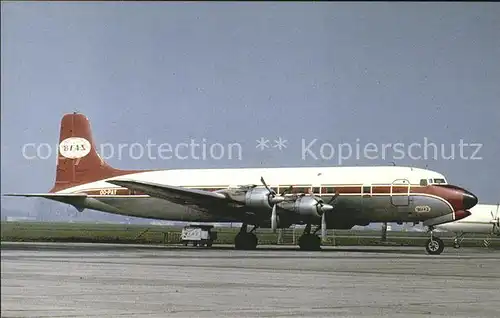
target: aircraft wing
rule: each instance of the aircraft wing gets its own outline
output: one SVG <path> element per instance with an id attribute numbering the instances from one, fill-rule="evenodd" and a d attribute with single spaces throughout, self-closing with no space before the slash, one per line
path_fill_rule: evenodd
<path id="1" fill-rule="evenodd" d="M 49 199 L 60 202 L 72 205 L 76 207 L 79 211 L 83 211 L 82 210 L 81 206 L 84 206 L 84 202 L 88 195 L 84 194 L 74 193 L 66 193 L 68 194 L 60 193 L 29 193 L 27 194 L 6 194 L 3 196 L 24 197 L 36 197 Z"/>
<path id="2" fill-rule="evenodd" d="M 106 182 L 134 190 L 140 191 L 150 196 L 167 200 L 174 203 L 195 207 L 201 210 L 207 211 L 212 208 L 221 207 L 229 207 L 229 203 L 234 202 L 221 193 L 200 190 L 168 185 L 149 182 L 123 179 L 106 180 Z"/>

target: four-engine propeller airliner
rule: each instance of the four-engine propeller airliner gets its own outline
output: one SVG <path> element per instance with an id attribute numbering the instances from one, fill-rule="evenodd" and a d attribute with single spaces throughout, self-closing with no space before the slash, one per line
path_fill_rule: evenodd
<path id="1" fill-rule="evenodd" d="M 487 236 L 485 242 L 486 246 L 492 236 L 500 236 L 500 204 L 495 205 L 489 204 L 478 204 L 470 209 L 471 215 L 466 218 L 452 222 L 436 225 L 434 228 L 454 233 L 456 236 L 454 240 L 454 247 L 459 248 L 461 243 L 465 237 L 466 234 L 486 234 Z"/>
<path id="2" fill-rule="evenodd" d="M 69 204 L 82 211 L 86 208 L 123 215 L 176 221 L 207 222 L 242 222 L 242 227 L 235 239 L 235 248 L 240 249 L 255 249 L 258 243 L 254 231 L 259 227 L 276 229 L 289 227 L 294 224 L 306 224 L 305 230 L 299 241 L 300 249 L 317 250 L 321 245 L 321 239 L 316 234 L 320 229 L 323 238 L 327 229 L 350 229 L 356 225 L 364 226 L 374 222 L 423 222 L 426 227 L 462 219 L 470 215 L 469 209 L 476 205 L 478 200 L 474 194 L 460 187 L 448 184 L 445 177 L 439 173 L 424 169 L 393 166 L 265 168 L 195 169 L 143 170 L 122 170 L 111 167 L 97 153 L 91 131 L 89 120 L 82 113 L 65 114 L 61 120 L 59 151 L 55 183 L 49 193 L 9 194 L 13 196 L 41 197 Z M 433 254 L 440 245 L 431 238 L 426 249 Z M 248 224 L 254 227 L 251 231 L 247 231 Z"/>

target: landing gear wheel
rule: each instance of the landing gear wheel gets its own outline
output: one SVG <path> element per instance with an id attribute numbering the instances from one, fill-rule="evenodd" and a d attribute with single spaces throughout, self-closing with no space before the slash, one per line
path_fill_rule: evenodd
<path id="1" fill-rule="evenodd" d="M 442 253 L 444 249 L 444 243 L 440 238 L 436 237 L 427 240 L 426 245 L 426 250 L 428 254 L 433 255 L 438 255 Z"/>
<path id="2" fill-rule="evenodd" d="M 321 239 L 317 235 L 309 234 L 303 234 L 299 239 L 299 246 L 301 250 L 312 251 L 317 251 L 321 250 Z"/>
<path id="3" fill-rule="evenodd" d="M 241 232 L 236 235 L 235 240 L 235 248 L 239 250 L 253 250 L 257 248 L 258 242 L 257 236 L 253 233 L 247 233 Z"/>

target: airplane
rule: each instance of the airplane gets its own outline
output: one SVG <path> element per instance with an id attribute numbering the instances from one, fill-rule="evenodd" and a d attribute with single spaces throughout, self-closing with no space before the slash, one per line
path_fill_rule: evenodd
<path id="1" fill-rule="evenodd" d="M 60 126 L 59 152 L 54 187 L 47 193 L 5 194 L 9 196 L 34 197 L 44 198 L 72 205 L 81 212 L 86 208 L 120 215 L 174 221 L 242 223 L 241 229 L 235 238 L 235 248 L 248 250 L 257 248 L 258 240 L 254 232 L 258 228 L 271 228 L 275 233 L 278 228 L 287 228 L 295 224 L 306 225 L 298 244 L 301 250 L 319 250 L 327 229 L 350 229 L 357 225 L 362 226 L 379 222 L 423 222 L 427 227 L 464 218 L 470 215 L 469 211 L 479 200 L 472 192 L 448 183 L 442 174 L 421 168 L 394 166 L 307 167 L 193 169 L 139 170 L 123 170 L 115 168 L 106 163 L 97 152 L 88 118 L 77 112 L 63 115 Z M 442 246 L 434 241 L 432 233 L 425 250 L 430 254 L 442 253 Z M 316 234 L 321 229 L 321 238 Z M 254 227 L 248 232 L 249 225 Z"/>
<path id="2" fill-rule="evenodd" d="M 485 240 L 485 245 L 489 245 L 489 239 L 493 236 L 500 236 L 500 204 L 493 205 L 491 204 L 478 204 L 470 209 L 471 215 L 466 218 L 447 223 L 434 226 L 435 229 L 451 232 L 455 234 L 454 245 L 455 248 L 460 248 L 460 245 L 466 234 L 485 234 L 489 237 Z"/>

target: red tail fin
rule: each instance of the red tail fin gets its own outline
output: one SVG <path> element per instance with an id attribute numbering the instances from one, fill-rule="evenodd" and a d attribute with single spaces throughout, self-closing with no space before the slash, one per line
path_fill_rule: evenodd
<path id="1" fill-rule="evenodd" d="M 73 113 L 64 115 L 61 121 L 59 146 L 56 177 L 54 187 L 49 191 L 53 193 L 71 187 L 116 176 L 144 171 L 146 170 L 124 170 L 116 169 L 107 164 L 97 153 L 91 130 L 90 123 L 87 117 L 82 114 Z"/>

